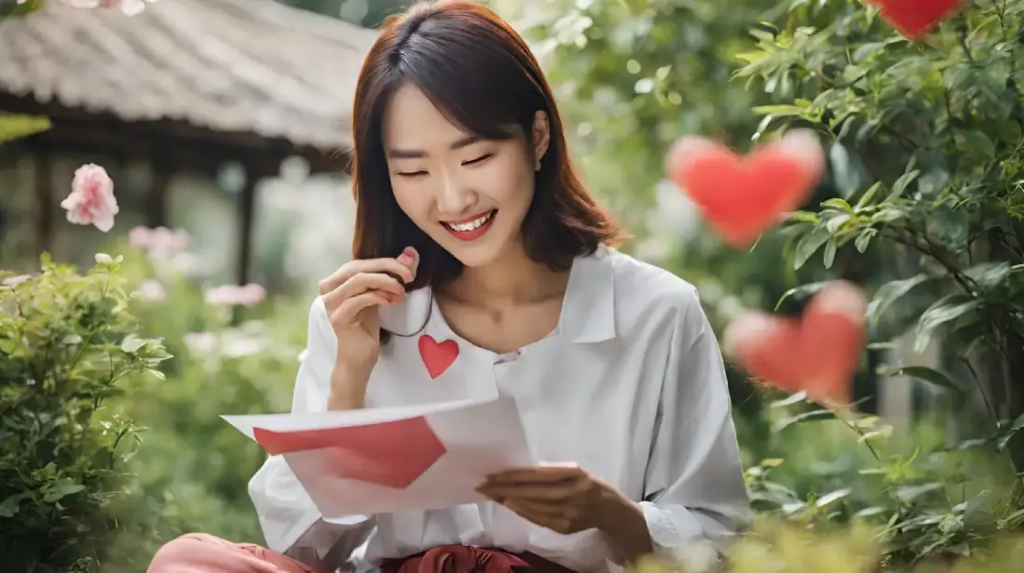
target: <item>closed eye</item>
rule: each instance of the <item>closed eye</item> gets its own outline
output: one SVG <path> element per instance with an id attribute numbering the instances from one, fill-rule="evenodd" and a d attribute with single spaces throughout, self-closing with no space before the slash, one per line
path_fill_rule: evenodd
<path id="1" fill-rule="evenodd" d="M 480 163 L 492 157 L 494 155 L 490 153 L 474 159 L 470 160 L 463 163 L 463 165 L 471 165 Z"/>
<path id="2" fill-rule="evenodd" d="M 408 172 L 398 172 L 397 175 L 404 177 L 414 177 L 427 174 L 427 171 L 422 171 Z"/>

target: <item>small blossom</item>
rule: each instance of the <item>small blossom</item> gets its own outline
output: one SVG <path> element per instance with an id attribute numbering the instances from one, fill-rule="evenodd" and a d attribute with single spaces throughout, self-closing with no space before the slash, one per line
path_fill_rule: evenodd
<path id="1" fill-rule="evenodd" d="M 190 236 L 183 230 L 172 230 L 162 226 L 154 228 L 142 226 L 137 226 L 129 231 L 129 242 L 132 247 L 161 252 L 169 252 L 184 251 L 190 245 Z"/>
<path id="2" fill-rule="evenodd" d="M 189 235 L 184 230 L 177 230 L 173 231 L 165 227 L 158 227 L 153 229 L 150 238 L 150 248 L 158 251 L 165 252 L 182 251 L 188 248 L 190 241 Z"/>
<path id="3" fill-rule="evenodd" d="M 146 249 L 150 248 L 152 231 L 149 227 L 143 226 L 135 226 L 129 232 L 129 243 L 133 248 Z"/>
<path id="4" fill-rule="evenodd" d="M 155 2 L 157 0 L 62 0 L 64 4 L 77 8 L 91 9 L 92 8 L 119 8 L 125 15 L 134 16 L 143 12 L 147 3 Z"/>
<path id="5" fill-rule="evenodd" d="M 215 306 L 233 306 L 237 305 L 250 306 L 256 306 L 266 298 L 266 291 L 262 286 L 254 284 L 249 284 L 244 286 L 224 285 L 206 290 L 204 298 L 206 303 Z"/>
<path id="6" fill-rule="evenodd" d="M 166 291 L 162 284 L 157 280 L 153 279 L 149 279 L 140 284 L 137 291 L 142 297 L 145 300 L 149 302 L 157 302 L 164 301 L 167 297 Z"/>
<path id="7" fill-rule="evenodd" d="M 14 287 L 21 283 L 32 279 L 32 275 L 17 275 L 19 276 L 10 277 L 3 280 L 2 283 L 5 286 L 13 288 Z"/>
<path id="8" fill-rule="evenodd" d="M 120 211 L 114 194 L 114 184 L 104 168 L 93 164 L 86 164 L 76 170 L 72 185 L 72 190 L 68 197 L 61 202 L 60 206 L 67 210 L 67 220 L 73 224 L 86 225 L 94 225 L 103 232 L 107 232 L 114 226 L 114 216 Z"/>
<path id="9" fill-rule="evenodd" d="M 115 262 L 114 258 L 108 254 L 104 253 L 97 253 L 94 255 L 95 261 L 99 264 L 111 264 Z"/>
<path id="10" fill-rule="evenodd" d="M 186 334 L 183 338 L 186 346 L 193 352 L 199 354 L 203 354 L 211 352 L 216 346 L 218 341 L 217 337 L 214 333 L 208 332 L 195 332 Z"/>

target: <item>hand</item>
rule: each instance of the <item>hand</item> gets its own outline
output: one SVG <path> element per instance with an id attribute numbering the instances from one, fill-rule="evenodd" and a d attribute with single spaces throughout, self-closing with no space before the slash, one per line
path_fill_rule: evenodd
<path id="1" fill-rule="evenodd" d="M 481 493 L 534 523 L 564 534 L 569 534 L 594 528 L 601 529 L 603 525 L 612 519 L 613 507 L 621 503 L 621 495 L 606 483 L 591 476 L 584 470 L 573 464 L 560 464 L 510 469 L 490 476 L 477 490 Z"/>
<path id="2" fill-rule="evenodd" d="M 652 552 L 651 542 L 642 511 L 639 506 L 602 480 L 592 476 L 575 464 L 551 464 L 533 467 L 515 468 L 492 475 L 478 488 L 479 492 L 533 523 L 564 534 L 570 534 L 595 528 L 609 535 L 628 561 L 632 561 L 641 555 Z"/>
<path id="3" fill-rule="evenodd" d="M 405 284 L 412 283 L 420 257 L 414 248 L 408 246 L 398 258 L 386 258 L 350 261 L 319 283 L 319 290 L 337 339 L 337 355 L 334 372 L 342 376 L 332 375 L 332 393 L 337 382 L 347 385 L 343 393 L 362 396 L 370 373 L 378 358 L 380 345 L 380 328 L 379 307 L 401 301 L 405 296 Z"/>

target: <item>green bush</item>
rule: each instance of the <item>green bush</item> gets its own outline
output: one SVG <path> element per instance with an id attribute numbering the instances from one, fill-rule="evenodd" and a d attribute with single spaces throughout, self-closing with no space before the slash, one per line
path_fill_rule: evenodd
<path id="1" fill-rule="evenodd" d="M 1015 372 L 1024 367 L 1024 100 L 1019 83 L 1024 60 L 1024 0 L 1002 0 L 971 3 L 922 42 L 908 42 L 858 2 L 795 3 L 789 25 L 756 30 L 757 48 L 743 54 L 748 63 L 737 75 L 771 93 L 777 104 L 758 109 L 765 115 L 761 131 L 796 125 L 813 127 L 830 143 L 832 185 L 839 195 L 822 203 L 819 210 L 794 213 L 785 231 L 791 238 L 791 266 L 798 269 L 819 251 L 825 267 L 859 267 L 862 281 L 878 287 L 870 311 L 873 343 L 878 347 L 911 330 L 914 350 L 922 351 L 934 340 L 944 350 L 940 368 L 886 364 L 886 370 L 927 381 L 958 397 L 955 413 L 1000 450 L 1008 450 L 1018 471 L 1024 471 L 1024 436 L 1015 436 L 1024 425 L 1024 388 Z M 857 261 L 867 253 L 881 264 L 873 270 Z M 817 290 L 821 282 L 795 289 L 804 296 Z M 983 404 L 983 417 L 974 416 L 976 402 Z"/>
<path id="2" fill-rule="evenodd" d="M 159 365 L 167 356 L 159 339 L 139 337 L 139 325 L 128 309 L 130 298 L 117 271 L 121 262 L 101 254 L 96 265 L 82 277 L 69 267 L 57 265 L 44 256 L 41 275 L 5 278 L 0 289 L 0 530 L 0 553 L 5 571 L 41 573 L 94 570 L 106 553 L 114 523 L 114 501 L 125 495 L 130 476 L 125 473 L 125 463 L 136 453 L 139 442 L 137 428 L 107 405 L 122 391 L 125 377 L 144 374 L 160 379 Z"/>

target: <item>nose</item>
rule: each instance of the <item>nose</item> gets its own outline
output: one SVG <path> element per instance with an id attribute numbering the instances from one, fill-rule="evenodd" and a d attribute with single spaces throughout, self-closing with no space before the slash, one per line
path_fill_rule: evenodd
<path id="1" fill-rule="evenodd" d="M 442 179 L 441 186 L 437 202 L 437 209 L 444 216 L 456 216 L 462 214 L 475 203 L 477 195 L 460 183 L 457 179 L 449 174 L 445 174 Z"/>

